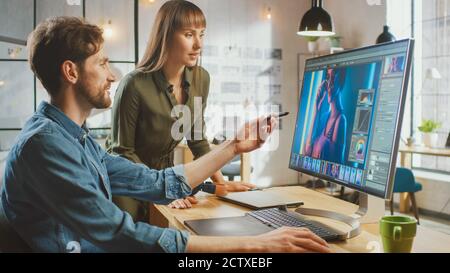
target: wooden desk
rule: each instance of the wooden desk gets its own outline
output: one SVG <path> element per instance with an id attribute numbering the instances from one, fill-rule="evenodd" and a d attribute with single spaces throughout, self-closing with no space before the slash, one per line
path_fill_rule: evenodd
<path id="1" fill-rule="evenodd" d="M 435 156 L 450 157 L 450 149 L 446 148 L 430 148 L 422 146 L 407 146 L 401 145 L 399 149 L 400 157 L 400 166 L 407 168 L 411 168 L 411 158 L 413 154 L 427 155 L 431 156 Z M 401 193 L 400 196 L 399 211 L 403 213 L 409 212 L 410 206 L 410 202 L 408 193 Z"/>
<path id="2" fill-rule="evenodd" d="M 249 209 L 229 203 L 220 200 L 215 196 L 202 193 L 198 195 L 199 202 L 190 209 L 178 210 L 180 209 L 172 209 L 162 205 L 156 205 L 157 211 L 160 215 L 151 215 L 164 220 L 159 225 L 163 227 L 174 227 L 179 229 L 190 230 L 183 224 L 185 220 L 239 216 L 244 215 Z M 300 186 L 290 186 L 267 189 L 270 191 L 277 191 L 288 195 L 301 196 L 304 202 L 306 207 L 322 209 L 331 209 L 349 215 L 356 211 L 357 206 L 353 204 L 332 197 Z M 336 252 L 382 252 L 382 246 L 377 224 L 366 224 L 362 226 L 363 230 L 360 235 L 346 241 L 331 244 L 332 249 Z M 450 252 L 450 235 L 444 234 L 419 226 L 414 243 L 413 252 Z M 349 228 L 345 224 L 332 220 L 323 218 L 311 217 L 340 230 L 346 230 Z"/>
<path id="3" fill-rule="evenodd" d="M 250 179 L 251 167 L 250 158 L 250 154 L 246 153 L 244 153 L 240 155 L 240 165 L 241 181 L 247 182 L 251 182 Z M 184 144 L 180 144 L 176 147 L 183 150 L 182 151 L 183 164 L 193 161 L 193 155 L 188 146 L 188 145 Z M 211 145 L 211 149 L 214 149 L 215 145 Z"/>
<path id="4" fill-rule="evenodd" d="M 404 157 L 407 154 L 419 154 L 426 155 L 439 156 L 450 157 L 450 149 L 446 148 L 430 148 L 422 146 L 401 146 L 399 149 L 400 154 Z M 403 164 L 407 164 L 403 162 Z"/>

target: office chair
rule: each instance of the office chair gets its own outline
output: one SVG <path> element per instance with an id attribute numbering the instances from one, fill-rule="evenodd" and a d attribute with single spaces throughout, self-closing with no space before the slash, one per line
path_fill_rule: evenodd
<path id="1" fill-rule="evenodd" d="M 407 193 L 410 197 L 413 210 L 415 217 L 417 220 L 418 224 L 420 224 L 419 220 L 418 209 L 415 196 L 415 193 L 422 190 L 422 184 L 416 182 L 413 174 L 410 169 L 398 167 L 396 170 L 393 193 Z M 393 214 L 393 197 L 390 202 L 390 210 L 392 216 Z"/>
<path id="2" fill-rule="evenodd" d="M 229 181 L 234 181 L 235 176 L 239 176 L 241 175 L 240 171 L 241 164 L 240 159 L 240 155 L 239 155 L 237 156 L 236 156 L 228 163 L 221 169 L 222 174 L 227 177 Z M 213 139 L 212 143 L 216 145 L 220 144 L 226 140 L 226 139 L 225 135 L 219 134 Z M 253 172 L 253 168 L 251 165 L 250 170 L 250 172 Z"/>
<path id="3" fill-rule="evenodd" d="M 229 181 L 234 181 L 234 177 L 236 176 L 240 176 L 241 175 L 240 170 L 241 164 L 240 159 L 240 155 L 238 155 L 231 160 L 230 163 L 226 164 L 221 170 L 223 175 L 227 177 Z M 250 172 L 253 172 L 253 168 L 251 165 L 250 170 Z"/>

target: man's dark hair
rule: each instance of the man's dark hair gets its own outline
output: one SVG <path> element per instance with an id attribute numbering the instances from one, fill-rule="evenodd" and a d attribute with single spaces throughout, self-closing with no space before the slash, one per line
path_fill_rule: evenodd
<path id="1" fill-rule="evenodd" d="M 29 36 L 27 44 L 29 53 L 29 61 L 31 68 L 51 96 L 56 96 L 61 86 L 61 66 L 65 61 L 69 60 L 82 66 L 87 58 L 97 53 L 100 49 L 104 41 L 102 34 L 104 33 L 98 26 L 87 23 L 80 18 L 62 16 L 49 18 L 39 24 L 33 32 Z"/>
<path id="2" fill-rule="evenodd" d="M 339 68 L 335 70 L 335 80 L 339 87 L 343 87 L 344 83 L 345 83 L 346 75 L 346 69 L 345 67 L 343 68 Z"/>

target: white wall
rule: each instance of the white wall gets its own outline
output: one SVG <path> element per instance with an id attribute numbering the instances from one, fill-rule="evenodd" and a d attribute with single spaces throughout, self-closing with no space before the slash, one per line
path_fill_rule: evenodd
<path id="1" fill-rule="evenodd" d="M 324 8 L 330 13 L 333 18 L 337 34 L 344 37 L 342 41 L 344 48 L 353 48 L 375 44 L 376 39 L 383 30 L 383 27 L 386 21 L 386 8 L 385 1 L 381 0 L 378 6 L 377 1 L 365 0 L 343 0 L 333 1 L 329 0 L 324 2 Z M 374 3 L 372 5 L 368 3 Z"/>
<path id="2" fill-rule="evenodd" d="M 280 133 L 280 144 L 278 150 L 272 153 L 263 153 L 255 154 L 252 161 L 256 165 L 256 162 L 263 160 L 266 161 L 266 165 L 257 165 L 260 168 L 254 172 L 260 176 L 254 179 L 273 185 L 294 184 L 298 183 L 298 173 L 288 169 L 288 165 L 297 111 L 298 103 L 297 60 L 297 53 L 306 52 L 306 42 L 296 34 L 301 17 L 310 7 L 310 1 L 276 0 L 278 1 L 271 1 L 273 13 L 272 34 L 272 39 L 273 47 L 278 47 L 283 49 L 283 59 L 282 63 L 283 69 L 283 73 L 282 88 L 284 111 L 290 111 L 291 114 L 283 120 L 283 129 Z"/>

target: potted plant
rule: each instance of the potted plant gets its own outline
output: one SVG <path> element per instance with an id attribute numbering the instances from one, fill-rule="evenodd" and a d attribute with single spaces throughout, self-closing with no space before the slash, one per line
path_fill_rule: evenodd
<path id="1" fill-rule="evenodd" d="M 437 147 L 438 138 L 438 134 L 434 131 L 442 126 L 441 125 L 441 124 L 432 120 L 423 120 L 421 125 L 418 128 L 421 133 L 422 131 L 423 141 L 424 145 L 428 147 Z"/>
<path id="2" fill-rule="evenodd" d="M 342 36 L 335 35 L 333 36 L 328 37 L 328 38 L 330 45 L 331 48 L 341 48 L 341 44 Z"/>

